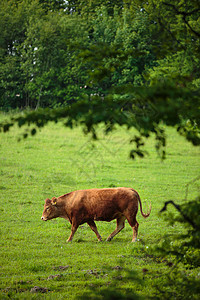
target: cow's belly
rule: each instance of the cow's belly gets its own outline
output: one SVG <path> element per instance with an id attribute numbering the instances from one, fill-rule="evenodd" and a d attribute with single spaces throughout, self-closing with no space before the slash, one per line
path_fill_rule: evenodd
<path id="1" fill-rule="evenodd" d="M 113 214 L 108 214 L 105 212 L 104 214 L 98 215 L 94 215 L 94 221 L 105 221 L 109 222 L 122 216 L 122 214 L 118 212 L 117 212 Z"/>

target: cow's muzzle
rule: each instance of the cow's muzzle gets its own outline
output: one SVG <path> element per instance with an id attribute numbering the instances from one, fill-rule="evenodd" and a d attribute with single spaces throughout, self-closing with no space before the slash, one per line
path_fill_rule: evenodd
<path id="1" fill-rule="evenodd" d="M 42 216 L 41 219 L 41 220 L 46 221 L 47 221 L 47 218 L 46 218 Z"/>

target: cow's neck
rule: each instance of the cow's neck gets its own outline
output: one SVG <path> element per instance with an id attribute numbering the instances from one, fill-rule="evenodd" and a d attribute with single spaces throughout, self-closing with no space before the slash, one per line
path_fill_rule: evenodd
<path id="1" fill-rule="evenodd" d="M 68 220 L 69 220 L 68 211 L 68 204 L 66 200 L 65 198 L 65 200 L 61 198 L 60 198 L 58 202 L 58 208 L 59 216 Z"/>

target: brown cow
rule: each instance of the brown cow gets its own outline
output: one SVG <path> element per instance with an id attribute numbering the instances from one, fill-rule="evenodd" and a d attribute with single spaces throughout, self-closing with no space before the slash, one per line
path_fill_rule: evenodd
<path id="1" fill-rule="evenodd" d="M 133 237 L 132 241 L 136 241 L 139 224 L 136 219 L 138 208 L 138 201 L 140 204 L 140 210 L 143 217 L 146 218 L 150 215 L 151 205 L 148 214 L 143 214 L 141 200 L 139 195 L 133 188 L 118 187 L 120 188 L 91 189 L 74 191 L 59 197 L 45 200 L 44 210 L 41 219 L 45 221 L 55 218 L 60 217 L 67 219 L 71 224 L 71 232 L 68 242 L 72 241 L 74 235 L 79 225 L 87 222 L 90 227 L 95 233 L 99 241 L 103 241 L 98 231 L 94 221 L 109 221 L 116 219 L 117 221 L 117 227 L 106 240 L 109 241 L 124 228 L 126 218 L 133 230 Z"/>

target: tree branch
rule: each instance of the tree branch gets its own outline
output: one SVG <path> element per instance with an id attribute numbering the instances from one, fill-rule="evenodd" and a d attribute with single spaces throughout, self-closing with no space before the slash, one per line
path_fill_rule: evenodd
<path id="1" fill-rule="evenodd" d="M 161 213 L 167 210 L 167 206 L 170 204 L 172 204 L 179 212 L 182 216 L 194 229 L 199 230 L 200 230 L 200 228 L 182 211 L 180 205 L 177 205 L 174 201 L 170 200 L 166 202 L 165 202 L 164 206 L 160 211 Z"/>
<path id="2" fill-rule="evenodd" d="M 180 14 L 185 16 L 189 16 L 195 13 L 200 11 L 199 7 L 198 9 L 196 9 L 192 10 L 194 11 L 187 12 L 178 10 L 175 5 L 169 3 L 163 2 L 164 5 L 172 7 L 177 14 Z"/>
<path id="3" fill-rule="evenodd" d="M 177 13 L 175 14 L 182 15 L 184 23 L 188 26 L 188 27 L 196 36 L 200 37 L 200 33 L 194 30 L 190 25 L 186 19 L 186 17 L 193 15 L 195 13 L 196 13 L 200 12 L 200 9 L 198 8 L 193 10 L 189 12 L 182 11 L 178 10 L 176 6 L 170 3 L 163 2 L 163 4 L 172 8 L 173 8 L 173 10 Z"/>

